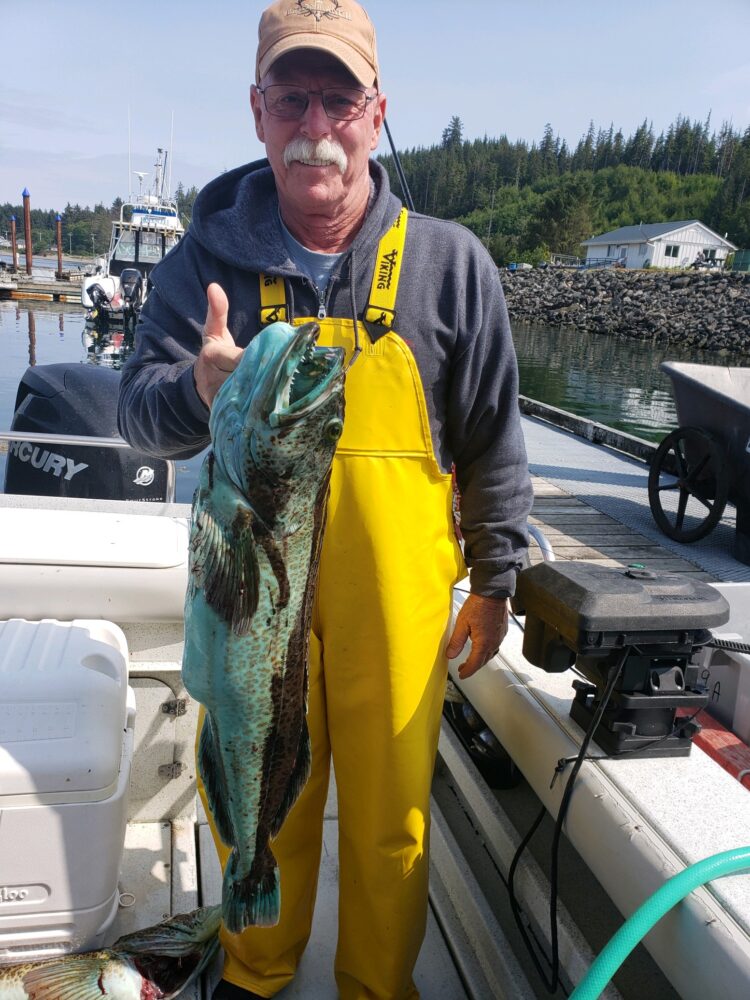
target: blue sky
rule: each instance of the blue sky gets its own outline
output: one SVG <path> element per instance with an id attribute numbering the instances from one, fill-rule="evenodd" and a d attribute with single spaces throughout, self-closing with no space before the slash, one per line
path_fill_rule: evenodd
<path id="1" fill-rule="evenodd" d="M 743 131 L 750 123 L 750 0 L 432 0 L 371 0 L 367 7 L 377 28 L 383 87 L 389 99 L 388 121 L 399 148 L 436 144 L 453 114 L 463 119 L 466 138 L 506 134 L 512 139 L 540 139 L 546 123 L 573 145 L 593 120 L 598 127 L 620 126 L 627 136 L 646 117 L 658 133 L 680 114 L 703 120 L 710 111 L 716 129 L 726 119 Z M 93 206 L 128 194 L 128 106 L 131 118 L 132 170 L 152 171 L 157 146 L 168 146 L 174 114 L 172 182 L 200 186 L 221 171 L 262 155 L 248 112 L 248 86 L 252 82 L 258 15 L 266 4 L 249 0 L 99 0 L 0 0 L 0 202 L 19 203 L 23 186 L 30 188 L 32 207 L 62 210 L 67 202 Z"/>

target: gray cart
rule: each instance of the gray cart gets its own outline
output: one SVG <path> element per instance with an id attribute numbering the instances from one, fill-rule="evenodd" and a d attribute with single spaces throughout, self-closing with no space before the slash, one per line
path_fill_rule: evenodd
<path id="1" fill-rule="evenodd" d="M 664 362 L 660 368 L 671 378 L 679 423 L 679 427 L 664 438 L 652 459 L 648 483 L 649 503 L 656 523 L 667 536 L 681 542 L 693 542 L 707 535 L 720 520 L 728 500 L 736 505 L 736 533 L 733 554 L 742 561 L 750 564 L 750 368 L 705 365 L 688 363 Z"/>

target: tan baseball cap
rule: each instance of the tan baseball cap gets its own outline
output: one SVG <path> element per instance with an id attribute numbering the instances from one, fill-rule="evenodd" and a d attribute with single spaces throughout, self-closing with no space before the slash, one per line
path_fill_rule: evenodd
<path id="1" fill-rule="evenodd" d="M 309 48 L 322 50 L 332 55 L 342 63 L 362 85 L 368 87 L 376 83 L 379 75 L 374 27 L 364 9 L 353 0 L 277 0 L 262 13 L 259 25 L 259 39 L 256 63 L 256 84 L 265 75 L 276 60 L 284 54 L 299 49 Z"/>

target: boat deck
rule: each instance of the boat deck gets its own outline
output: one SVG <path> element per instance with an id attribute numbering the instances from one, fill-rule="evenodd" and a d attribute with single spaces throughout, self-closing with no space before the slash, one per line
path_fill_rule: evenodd
<path id="1" fill-rule="evenodd" d="M 161 921 L 167 915 L 219 901 L 220 874 L 208 827 L 192 802 L 192 742 L 195 726 L 194 712 L 175 720 L 158 713 L 165 698 L 182 696 L 179 676 L 180 630 L 179 626 L 125 626 L 131 657 L 132 683 L 137 684 L 136 762 L 147 760 L 148 776 L 133 767 L 134 804 L 120 882 L 122 904 L 108 938 Z M 548 995 L 519 946 L 494 912 L 495 900 L 504 895 L 502 851 L 511 855 L 519 839 L 502 808 L 503 793 L 491 798 L 469 772 L 444 725 L 436 781 L 442 780 L 441 803 L 452 798 L 463 820 L 468 810 L 461 797 L 474 801 L 460 849 L 437 804 L 433 813 L 431 904 L 427 936 L 415 973 L 423 1000 L 517 1000 Z M 646 492 L 647 467 L 641 462 L 584 441 L 536 419 L 522 419 L 534 482 L 535 501 L 531 520 L 551 541 L 557 559 L 591 560 L 605 566 L 641 562 L 651 569 L 693 574 L 707 580 L 750 581 L 750 570 L 730 555 L 734 513 L 731 507 L 712 536 L 690 547 L 666 540 L 651 519 Z M 297 978 L 280 996 L 328 1000 L 337 996 L 332 973 L 336 934 L 337 861 L 335 797 L 331 794 L 326 812 L 323 856 L 313 936 Z M 576 980 L 593 957 L 590 945 L 566 913 L 561 916 L 566 988 L 555 995 L 564 996 L 574 972 Z M 670 1000 L 677 996 L 645 952 L 638 962 L 641 983 L 621 994 Z M 523 906 L 543 912 L 548 886 L 535 860 L 519 868 Z M 158 764 L 184 763 L 183 774 L 147 801 L 145 786 L 154 781 Z M 0 506 L 54 507 L 60 504 L 52 499 L 8 497 L 0 500 Z M 209 1000 L 212 976 L 182 994 L 189 1000 Z M 475 875 L 468 860 L 474 850 L 485 859 L 486 874 Z M 532 810 L 539 800 L 523 785 L 507 798 L 529 798 Z M 75 505 L 91 511 L 107 505 L 83 500 Z M 622 995 L 612 986 L 602 995 L 612 1000 Z M 145 741 L 150 751 L 138 753 L 138 741 Z M 174 728 L 168 738 L 159 725 Z M 477 828 L 479 814 L 488 827 Z M 532 562 L 541 556 L 532 546 Z M 150 696 L 157 709 L 149 711 Z"/>

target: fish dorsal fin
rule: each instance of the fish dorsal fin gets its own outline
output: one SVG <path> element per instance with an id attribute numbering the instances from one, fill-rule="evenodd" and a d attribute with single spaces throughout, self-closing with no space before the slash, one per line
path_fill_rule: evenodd
<path id="1" fill-rule="evenodd" d="M 101 984 L 101 980 L 108 965 L 113 964 L 114 956 L 107 952 L 96 952 L 89 955 L 71 956 L 57 963 L 31 970 L 23 979 L 23 987 L 30 1000 L 102 1000 L 104 990 Z M 134 991 L 132 996 L 136 998 L 138 994 Z"/>
<path id="2" fill-rule="evenodd" d="M 191 533 L 191 576 L 193 585 L 203 590 L 207 604 L 225 621 L 230 624 L 236 635 L 246 635 L 258 604 L 259 586 L 259 570 L 252 528 L 253 516 L 250 508 L 238 505 L 231 523 L 226 523 L 207 504 L 198 508 L 194 517 Z"/>

